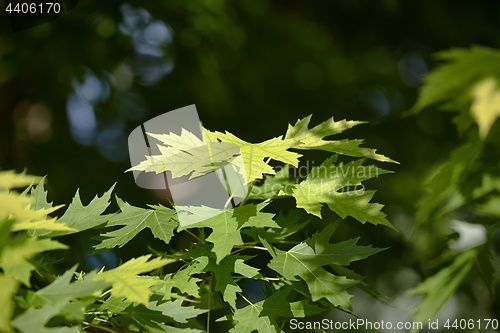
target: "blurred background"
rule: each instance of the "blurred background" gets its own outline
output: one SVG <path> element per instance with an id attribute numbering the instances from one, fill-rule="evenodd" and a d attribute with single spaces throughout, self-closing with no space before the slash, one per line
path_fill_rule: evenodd
<path id="1" fill-rule="evenodd" d="M 130 167 L 126 137 L 132 130 L 150 118 L 187 105 L 196 104 L 203 125 L 212 130 L 228 130 L 244 140 L 256 142 L 284 134 L 288 124 L 313 113 L 313 125 L 330 118 L 368 121 L 366 125 L 348 131 L 344 137 L 365 139 L 366 145 L 398 161 L 400 165 L 382 165 L 396 172 L 373 181 L 368 187 L 377 190 L 376 201 L 384 203 L 388 219 L 403 232 L 397 233 L 378 227 L 356 225 L 346 233 L 362 234 L 363 243 L 392 248 L 356 269 L 369 278 L 368 282 L 393 299 L 389 308 L 362 295 L 354 299 L 355 312 L 376 313 L 384 319 L 410 303 L 398 304 L 400 296 L 430 272 L 421 266 L 427 254 L 416 251 L 417 246 L 405 237 L 405 230 L 411 230 L 416 202 L 421 194 L 421 179 L 434 163 L 447 158 L 459 139 L 451 114 L 427 110 L 411 117 L 402 115 L 414 105 L 423 74 L 436 66 L 432 53 L 454 47 L 469 47 L 476 44 L 493 47 L 500 47 L 500 9 L 498 1 L 432 0 L 319 0 L 315 1 L 281 0 L 207 0 L 197 1 L 167 0 L 163 1 L 81 0 L 75 8 L 60 18 L 23 31 L 12 32 L 5 17 L 0 16 L 0 169 L 24 170 L 37 175 L 48 175 L 49 199 L 57 203 L 69 203 L 78 187 L 84 204 L 117 182 L 115 194 L 137 206 L 162 202 L 162 198 L 135 186 L 132 174 L 123 172 Z M 455 300 L 447 312 L 470 311 Z M 499 303 L 480 308 L 476 311 L 495 311 Z"/>

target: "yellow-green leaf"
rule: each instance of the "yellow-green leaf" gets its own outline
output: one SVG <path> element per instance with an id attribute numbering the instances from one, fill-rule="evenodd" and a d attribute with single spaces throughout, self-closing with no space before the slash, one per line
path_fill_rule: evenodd
<path id="1" fill-rule="evenodd" d="M 62 231 L 75 232 L 79 230 L 67 226 L 61 223 L 57 223 L 57 218 L 49 219 L 31 222 L 32 221 L 26 221 L 16 222 L 12 227 L 11 231 L 32 230 L 39 230 Z"/>
<path id="2" fill-rule="evenodd" d="M 472 90 L 473 100 L 471 108 L 471 112 L 475 120 L 479 127 L 479 136 L 484 139 L 488 134 L 491 127 L 500 115 L 500 90 L 495 79 L 491 78 L 487 78 L 476 84 Z"/>
<path id="3" fill-rule="evenodd" d="M 329 208 L 335 212 L 343 219 L 350 215 L 362 223 L 369 222 L 376 225 L 381 224 L 389 227 L 393 227 L 387 220 L 385 215 L 381 210 L 384 205 L 368 202 L 373 198 L 374 191 L 366 191 L 362 182 L 369 179 L 378 177 L 380 175 L 391 172 L 377 167 L 373 165 L 363 166 L 363 160 L 352 161 L 346 164 L 333 164 L 337 161 L 335 156 L 326 160 L 319 166 L 313 168 L 305 180 L 298 184 L 292 191 L 298 208 L 302 208 L 311 214 L 321 218 L 321 214 L 322 204 L 327 204 Z"/>
<path id="4" fill-rule="evenodd" d="M 359 146 L 363 143 L 363 140 L 356 139 L 352 140 L 345 139 L 341 140 L 325 140 L 325 138 L 334 135 L 339 134 L 353 127 L 365 123 L 360 121 L 348 121 L 346 120 L 334 121 L 333 117 L 310 129 L 309 125 L 312 115 L 311 115 L 299 120 L 293 126 L 289 125 L 284 139 L 294 139 L 296 143 L 293 148 L 305 150 L 321 150 L 353 157 L 365 157 L 384 162 L 388 162 L 399 163 L 383 155 L 376 153 L 376 150 Z"/>
<path id="5" fill-rule="evenodd" d="M 155 258 L 149 261 L 148 261 L 151 255 L 145 255 L 128 261 L 120 266 L 111 270 L 102 272 L 96 275 L 94 279 L 98 281 L 103 280 L 112 284 L 111 294 L 116 297 L 125 297 L 132 302 L 137 302 L 147 306 L 151 292 L 149 288 L 160 281 L 148 276 L 137 276 L 140 274 L 150 271 L 176 261 L 171 259 Z"/>
<path id="6" fill-rule="evenodd" d="M 30 281 L 31 272 L 36 268 L 28 260 L 37 254 L 46 251 L 60 249 L 66 249 L 67 246 L 58 242 L 48 239 L 24 238 L 16 238 L 4 246 L 0 255 L 0 266 L 3 270 L 6 276 L 14 278 L 27 286 L 30 286 Z"/>
<path id="7" fill-rule="evenodd" d="M 14 305 L 12 301 L 12 298 L 16 291 L 18 283 L 15 279 L 0 274 L 0 304 L 3 304 L 0 307 L 0 332 L 11 332 L 12 330 L 10 322 Z"/>
<path id="8" fill-rule="evenodd" d="M 7 189 L 23 187 L 33 184 L 41 179 L 40 177 L 23 174 L 19 174 L 12 170 L 4 171 L 0 172 L 0 189 Z"/>
<path id="9" fill-rule="evenodd" d="M 212 140 L 218 139 L 224 142 L 236 144 L 240 149 L 243 160 L 243 167 L 245 171 L 245 177 L 246 183 L 262 178 L 264 174 L 275 174 L 274 170 L 268 163 L 268 158 L 298 167 L 299 159 L 303 155 L 287 150 L 296 146 L 297 142 L 295 139 L 284 139 L 280 136 L 255 144 L 247 142 L 226 131 L 225 133 L 215 132 L 208 132 L 207 135 Z"/>

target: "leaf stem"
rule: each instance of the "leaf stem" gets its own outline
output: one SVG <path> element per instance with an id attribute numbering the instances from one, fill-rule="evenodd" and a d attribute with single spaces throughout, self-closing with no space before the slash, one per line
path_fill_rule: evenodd
<path id="1" fill-rule="evenodd" d="M 247 249 L 256 249 L 266 251 L 268 251 L 267 248 L 260 246 L 248 246 L 242 245 L 240 246 L 238 245 L 233 246 L 236 248 Z"/>
<path id="2" fill-rule="evenodd" d="M 283 279 L 279 278 L 263 277 L 264 280 L 269 281 L 280 281 Z"/>
<path id="3" fill-rule="evenodd" d="M 101 294 L 99 297 L 100 298 L 102 298 L 108 294 L 112 293 L 111 292 L 111 288 Z"/>
<path id="4" fill-rule="evenodd" d="M 204 243 L 204 240 L 201 239 L 188 229 L 185 229 L 184 231 L 191 235 L 194 238 L 201 243 Z"/>
<path id="5" fill-rule="evenodd" d="M 239 293 L 238 293 L 249 305 L 253 305 L 254 304 L 243 295 L 244 294 Z"/>
<path id="6" fill-rule="evenodd" d="M 239 206 L 243 206 L 248 200 L 250 198 L 250 194 L 253 187 L 255 183 L 256 182 L 251 182 L 248 187 L 247 194 L 240 203 Z"/>
<path id="7" fill-rule="evenodd" d="M 117 331 L 113 330 L 113 329 L 98 325 L 87 322 L 82 322 L 82 324 L 89 326 L 89 327 L 98 331 L 106 332 L 111 333 L 119 333 L 119 331 Z"/>

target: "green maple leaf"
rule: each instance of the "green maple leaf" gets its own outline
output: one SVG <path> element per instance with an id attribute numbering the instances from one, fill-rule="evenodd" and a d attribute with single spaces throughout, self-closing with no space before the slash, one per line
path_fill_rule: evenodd
<path id="1" fill-rule="evenodd" d="M 239 274 L 248 278 L 256 278 L 261 275 L 257 269 L 244 263 L 244 261 L 249 259 L 252 257 L 244 256 L 234 255 L 232 256 L 226 257 L 219 263 L 217 263 L 208 257 L 201 257 L 195 259 L 199 266 L 203 271 L 210 271 L 214 273 L 215 277 L 215 290 L 221 292 L 224 300 L 226 302 L 234 309 L 236 309 L 236 294 L 243 291 L 234 280 L 232 273 Z"/>
<path id="2" fill-rule="evenodd" d="M 159 141 L 164 145 L 168 147 L 173 147 L 180 151 L 185 151 L 202 146 L 206 145 L 206 143 L 193 133 L 183 128 L 182 127 L 180 136 L 174 133 L 163 134 L 147 133 L 147 135 Z"/>
<path id="3" fill-rule="evenodd" d="M 145 160 L 126 171 L 140 171 L 160 173 L 167 171 L 171 172 L 172 178 L 177 178 L 190 175 L 189 179 L 204 175 L 215 170 L 218 167 L 224 166 L 230 163 L 239 153 L 239 149 L 237 145 L 231 143 L 203 141 L 189 131 L 182 129 L 180 136 L 174 133 L 164 134 L 155 134 L 149 133 L 147 134 L 163 143 L 158 145 L 160 155 L 145 156 Z"/>
<path id="4" fill-rule="evenodd" d="M 40 253 L 47 251 L 59 249 L 65 249 L 69 247 L 53 240 L 47 239 L 28 238 L 22 237 L 16 237 L 3 246 L 0 255 L 0 266 L 3 270 L 5 275 L 14 278 L 30 288 L 30 281 L 31 273 L 35 268 L 35 266 L 29 262 L 29 259 Z"/>
<path id="5" fill-rule="evenodd" d="M 212 229 L 212 234 L 205 240 L 214 244 L 212 251 L 216 254 L 218 264 L 226 255 L 228 255 L 234 246 L 243 244 L 240 229 L 248 227 L 263 228 L 265 227 L 280 228 L 272 219 L 274 214 L 267 213 L 260 211 L 269 203 L 262 203 L 257 205 L 251 204 L 240 206 L 230 210 L 222 211 L 207 207 L 176 207 L 179 215 L 179 219 L 185 219 L 191 216 L 198 218 L 205 216 L 208 218 L 196 223 L 186 223 L 187 225 L 179 228 L 179 230 L 196 227 L 207 227 Z"/>
<path id="6" fill-rule="evenodd" d="M 461 206 L 465 199 L 458 189 L 459 184 L 462 182 L 470 167 L 480 156 L 480 150 L 476 148 L 479 143 L 479 138 L 475 137 L 471 140 L 453 151 L 447 160 L 434 167 L 429 175 L 428 174 L 423 183 L 423 194 L 417 205 L 418 208 L 416 216 L 416 223 L 422 223 L 431 217 L 438 218 L 443 214 Z"/>
<path id="7" fill-rule="evenodd" d="M 359 139 L 355 140 L 325 140 L 326 137 L 342 133 L 342 132 L 365 122 L 340 120 L 336 122 L 333 117 L 326 121 L 310 129 L 309 125 L 312 115 L 310 115 L 302 119 L 299 119 L 294 126 L 289 125 L 284 139 L 294 139 L 297 143 L 293 148 L 305 150 L 321 150 L 344 155 L 356 157 L 365 157 L 384 162 L 388 162 L 399 163 L 383 155 L 377 154 L 375 149 L 359 147 L 364 141 Z"/>
<path id="8" fill-rule="evenodd" d="M 116 320 L 121 328 L 125 327 L 135 331 L 139 330 L 142 332 L 178 332 L 174 327 L 165 325 L 165 323 L 185 323 L 190 319 L 208 311 L 203 309 L 198 309 L 193 306 L 182 306 L 183 300 L 168 301 L 161 303 L 153 302 L 149 302 L 146 307 L 142 304 L 136 305 L 126 300 L 118 299 L 111 297 L 111 302 L 109 299 L 101 306 L 101 310 L 107 310 L 115 313 L 120 311 L 120 315 Z M 202 332 L 197 330 L 180 330 L 179 332 Z"/>
<path id="9" fill-rule="evenodd" d="M 178 222 L 174 218 L 176 214 L 175 210 L 160 206 L 155 209 L 145 209 L 133 206 L 117 197 L 116 199 L 121 212 L 112 216 L 106 224 L 107 227 L 122 226 L 122 228 L 106 233 L 102 236 L 108 237 L 94 248 L 99 249 L 112 248 L 117 246 L 122 247 L 144 229 L 149 228 L 154 236 L 163 240 L 167 245 L 174 234 L 174 229 L 178 226 Z"/>
<path id="10" fill-rule="evenodd" d="M 137 171 L 154 172 L 158 174 L 167 171 L 171 172 L 172 178 L 179 178 L 191 174 L 189 178 L 190 179 L 206 174 L 215 170 L 215 166 L 227 164 L 232 160 L 234 156 L 238 154 L 238 148 L 235 144 L 221 143 L 211 143 L 210 148 L 206 145 L 193 148 L 186 151 L 179 150 L 173 147 L 166 147 L 159 145 L 160 155 L 145 156 L 146 160 L 126 171 Z"/>
<path id="11" fill-rule="evenodd" d="M 45 189 L 44 186 L 45 181 L 45 177 L 43 177 L 37 185 L 31 188 L 31 192 L 30 190 L 32 201 L 32 208 L 36 210 L 45 209 L 49 209 L 53 207 L 53 203 L 47 201 L 47 197 L 48 193 Z"/>
<path id="12" fill-rule="evenodd" d="M 37 291 L 32 302 L 36 302 L 35 299 L 39 299 L 48 304 L 55 306 L 67 305 L 72 300 L 76 298 L 98 298 L 103 290 L 110 285 L 104 281 L 95 280 L 96 272 L 92 272 L 84 275 L 81 275 L 79 280 L 72 281 L 75 275 L 76 265 L 75 265 L 47 286 Z"/>
<path id="13" fill-rule="evenodd" d="M 289 286 L 277 291 L 263 301 L 261 316 L 268 316 L 274 318 L 278 317 L 287 318 L 300 318 L 325 312 L 328 309 L 312 303 L 311 304 L 310 299 L 303 299 L 295 301 L 289 301 L 289 296 L 293 291 L 293 287 Z"/>
<path id="14" fill-rule="evenodd" d="M 71 231 L 38 232 L 34 235 L 41 236 L 55 237 L 70 234 L 78 231 L 82 231 L 94 228 L 103 224 L 110 218 L 110 215 L 101 215 L 110 204 L 110 197 L 115 185 L 114 185 L 100 197 L 95 196 L 93 200 L 86 206 L 83 205 L 80 198 L 79 191 L 77 191 L 71 203 L 61 218 L 58 219 L 59 222 L 73 229 Z M 39 193 L 43 193 L 43 189 Z M 37 196 L 37 200 L 40 200 Z"/>
<path id="15" fill-rule="evenodd" d="M 424 297 L 415 307 L 413 320 L 423 322 L 433 318 L 437 314 L 439 310 L 449 297 L 454 294 L 457 289 L 474 265 L 478 251 L 477 247 L 459 254 L 450 265 L 442 269 L 434 275 L 429 277 L 411 290 L 409 294 L 416 295 L 424 295 Z M 412 333 L 416 332 L 416 330 L 411 330 Z"/>
<path id="16" fill-rule="evenodd" d="M 244 308 L 236 309 L 233 315 L 222 317 L 216 321 L 232 320 L 237 322 L 229 332 L 242 333 L 251 333 L 255 331 L 262 333 L 275 332 L 282 332 L 276 320 L 278 318 L 302 318 L 306 316 L 318 314 L 324 312 L 326 309 L 311 303 L 306 299 L 295 301 L 289 301 L 288 298 L 293 289 L 291 286 L 277 291 L 265 300 L 255 303 L 251 303 Z"/>
<path id="17" fill-rule="evenodd" d="M 238 333 L 251 333 L 256 331 L 260 333 L 279 333 L 283 332 L 279 327 L 274 319 L 272 319 L 268 316 L 262 316 L 261 313 L 263 310 L 263 301 L 261 301 L 236 310 L 232 316 L 231 319 L 237 322 L 231 329 L 229 332 Z M 230 318 L 224 319 L 226 320 Z"/>
<path id="18" fill-rule="evenodd" d="M 155 258 L 149 261 L 148 260 L 152 255 L 146 255 L 132 259 L 113 269 L 99 273 L 93 279 L 97 281 L 105 281 L 112 284 L 111 294 L 116 297 L 125 297 L 132 302 L 137 302 L 144 305 L 148 305 L 151 292 L 149 288 L 158 282 L 151 276 L 139 276 L 137 275 L 150 271 L 168 264 L 175 261 L 170 259 Z"/>
<path id="19" fill-rule="evenodd" d="M 149 309 L 159 311 L 165 316 L 172 318 L 176 322 L 182 323 L 186 323 L 189 319 L 194 318 L 201 314 L 205 313 L 209 310 L 195 308 L 194 306 L 182 306 L 183 300 L 175 300 L 166 302 L 160 304 L 155 302 L 151 302 L 148 306 Z M 173 320 L 166 320 L 167 322 Z"/>
<path id="20" fill-rule="evenodd" d="M 133 305 L 133 303 L 126 300 L 127 299 L 123 297 L 119 297 L 109 296 L 99 307 L 99 311 L 108 311 L 112 313 L 118 313 L 122 312 L 128 307 L 132 305 Z"/>
<path id="21" fill-rule="evenodd" d="M 473 46 L 471 49 L 457 48 L 437 53 L 436 58 L 445 63 L 424 76 L 424 84 L 421 89 L 419 97 L 412 111 L 419 111 L 426 107 L 439 103 L 447 102 L 462 95 L 467 96 L 469 91 L 470 85 L 489 76 L 500 77 L 500 70 L 497 65 L 500 60 L 500 51 L 491 48 L 479 46 Z"/>
<path id="22" fill-rule="evenodd" d="M 244 170 L 244 178 L 246 183 L 262 178 L 264 174 L 275 174 L 275 170 L 267 163 L 271 159 L 292 165 L 298 167 L 298 158 L 303 155 L 288 150 L 296 145 L 296 139 L 283 139 L 282 136 L 273 138 L 260 143 L 253 144 L 245 141 L 226 131 L 225 133 L 217 132 L 205 132 L 208 137 L 211 141 L 219 140 L 226 143 L 231 143 L 238 146 L 242 157 L 242 161 L 232 163 L 238 166 L 240 170 Z"/>
<path id="23" fill-rule="evenodd" d="M 16 280 L 10 277 L 7 277 L 0 273 L 0 286 L 2 286 L 0 289 L 0 304 L 3 304 L 0 308 L 0 332 L 11 332 L 12 330 L 10 322 L 14 308 L 14 303 L 12 302 L 12 298 L 17 291 L 18 283 Z"/>
<path id="24" fill-rule="evenodd" d="M 190 319 L 207 312 L 207 310 L 195 308 L 194 306 L 182 306 L 184 300 L 178 300 L 162 302 L 149 302 L 146 306 L 142 304 L 134 304 L 128 300 L 120 297 L 116 297 L 110 296 L 99 308 L 100 311 L 106 311 L 112 313 L 121 313 L 117 320 L 121 327 L 127 327 L 134 330 L 141 329 L 141 331 L 154 332 L 190 332 L 203 333 L 198 330 L 175 328 L 171 326 L 164 325 L 164 323 L 185 323 Z"/>
<path id="25" fill-rule="evenodd" d="M 76 266 L 74 266 L 47 286 L 36 292 L 30 300 L 30 307 L 22 314 L 15 318 L 13 325 L 22 332 L 63 333 L 70 332 L 74 332 L 78 330 L 78 326 L 68 327 L 61 326 L 69 326 L 67 322 L 63 324 L 59 318 L 59 323 L 53 321 L 53 326 L 58 324 L 62 327 L 47 327 L 46 325 L 55 317 L 63 317 L 67 320 L 72 321 L 83 321 L 86 307 L 88 306 L 99 297 L 103 289 L 107 287 L 108 283 L 92 280 L 95 273 L 90 273 L 76 281 L 71 282 L 75 272 Z"/>
<path id="26" fill-rule="evenodd" d="M 200 207 L 177 207 L 180 220 L 186 220 L 182 217 L 186 211 L 194 217 L 204 216 L 201 214 L 208 214 L 202 221 L 194 224 L 190 224 L 184 227 L 180 227 L 179 230 L 183 230 L 187 228 L 198 227 L 207 227 L 212 228 L 212 233 L 205 240 L 214 244 L 212 250 L 216 255 L 219 263 L 225 256 L 229 254 L 234 246 L 243 244 L 240 231 L 242 225 L 234 216 L 234 209 L 225 211 L 218 210 L 204 206 Z"/>
<path id="27" fill-rule="evenodd" d="M 205 273 L 205 268 L 208 263 L 208 259 L 201 262 L 201 263 L 195 260 L 199 258 L 211 256 L 211 245 L 204 243 L 194 243 L 191 248 L 184 252 L 175 254 L 179 260 L 187 259 L 192 261 L 189 264 L 173 274 L 167 275 L 164 280 L 169 285 L 165 287 L 166 291 L 163 294 L 165 299 L 169 298 L 172 294 L 171 289 L 174 287 L 178 289 L 181 293 L 187 294 L 196 298 L 200 298 L 200 287 L 199 285 L 203 280 L 197 276 L 193 276 L 201 273 Z"/>
<path id="28" fill-rule="evenodd" d="M 369 203 L 376 191 L 360 191 L 352 194 L 351 198 L 348 195 L 336 197 L 333 201 L 327 203 L 328 207 L 335 212 L 343 219 L 350 215 L 363 224 L 367 222 L 376 225 L 384 225 L 389 227 L 395 229 L 393 225 L 386 219 L 386 214 L 381 211 L 384 205 L 377 203 Z"/>
<path id="29" fill-rule="evenodd" d="M 356 285 L 358 281 L 339 276 L 334 275 L 325 270 L 322 266 L 333 264 L 338 265 L 348 265 L 350 262 L 366 258 L 383 250 L 384 249 L 375 249 L 369 246 L 360 246 L 356 245 L 357 239 L 347 241 L 333 244 L 328 242 L 339 223 L 329 225 L 324 229 L 317 233 L 307 240 L 286 251 L 272 248 L 264 239 L 263 244 L 267 247 L 273 257 L 268 266 L 290 281 L 298 281 L 297 276 L 303 279 L 307 286 L 314 302 L 324 297 L 335 306 L 341 306 L 346 308 L 350 308 L 350 299 L 352 296 L 347 292 L 347 288 Z"/>
<path id="30" fill-rule="evenodd" d="M 482 139 L 486 137 L 492 125 L 500 114 L 497 104 L 499 94 L 495 82 L 500 82 L 500 70 L 497 65 L 500 60 L 500 52 L 496 49 L 480 46 L 474 46 L 469 49 L 461 48 L 456 48 L 437 53 L 436 58 L 444 63 L 424 76 L 424 83 L 420 91 L 419 97 L 411 112 L 418 112 L 430 106 L 437 105 L 444 109 L 458 111 L 458 115 L 453 119 L 462 133 L 475 121 L 479 127 L 479 134 Z"/>
<path id="31" fill-rule="evenodd" d="M 78 280 L 72 282 L 76 269 L 76 265 L 68 270 L 49 285 L 36 292 L 30 300 L 32 306 L 39 304 L 45 304 L 55 308 L 59 309 L 59 315 L 70 321 L 83 321 L 85 317 L 85 309 L 97 299 L 105 288 L 109 287 L 109 284 L 103 281 L 94 281 L 93 278 L 96 273 L 92 272 L 85 275 L 81 274 Z"/>
<path id="32" fill-rule="evenodd" d="M 0 218 L 15 220 L 13 225 L 11 231 L 15 231 L 28 230 L 29 234 L 33 234 L 33 230 L 42 229 L 48 230 L 75 231 L 73 229 L 60 223 L 56 223 L 56 218 L 47 219 L 47 215 L 59 209 L 61 206 L 52 207 L 52 205 L 38 205 L 36 199 L 28 194 L 27 191 L 21 194 L 14 192 L 9 192 L 7 188 L 23 186 L 28 183 L 32 184 L 38 177 L 27 176 L 23 174 L 19 175 L 12 172 L 0 172 Z M 43 184 L 43 177 L 39 184 Z"/>
<path id="33" fill-rule="evenodd" d="M 308 224 L 310 220 L 309 216 L 305 215 L 299 210 L 292 210 L 286 214 L 282 210 L 278 213 L 275 219 L 276 222 L 281 228 L 253 229 L 243 229 L 241 233 L 251 236 L 255 241 L 260 242 L 260 238 L 265 239 L 268 243 L 279 242 L 293 235 L 302 229 Z"/>
<path id="34" fill-rule="evenodd" d="M 173 282 L 173 287 L 177 288 L 181 293 L 185 293 L 191 296 L 198 298 L 199 296 L 199 287 L 198 283 L 203 280 L 198 278 L 192 276 L 192 275 L 201 273 L 204 267 L 200 267 L 200 264 L 197 262 L 193 262 L 185 268 L 178 271 L 174 274 L 169 277 L 169 280 Z"/>
<path id="35" fill-rule="evenodd" d="M 381 210 L 383 205 L 369 202 L 373 196 L 375 192 L 356 188 L 362 185 L 362 181 L 376 177 L 381 174 L 390 173 L 373 165 L 367 166 L 363 166 L 363 160 L 353 161 L 347 164 L 341 163 L 335 166 L 336 156 L 333 156 L 326 160 L 319 166 L 313 168 L 305 180 L 298 184 L 292 191 L 298 208 L 302 208 L 311 214 L 321 218 L 321 213 L 322 203 L 326 203 L 330 209 L 343 218 L 349 216 L 353 217 L 362 223 L 369 222 L 376 225 L 380 224 L 392 227 L 392 225 L 387 221 L 386 216 Z"/>
<path id="36" fill-rule="evenodd" d="M 23 333 L 29 333 L 33 332 L 42 333 L 73 333 L 78 332 L 79 328 L 78 326 L 66 327 L 46 327 L 50 320 L 58 315 L 62 309 L 61 308 L 46 304 L 39 308 L 31 307 L 22 314 L 13 320 L 13 326 Z"/>
<path id="37" fill-rule="evenodd" d="M 289 166 L 285 164 L 281 169 L 277 171 L 275 175 L 270 175 L 266 176 L 263 183 L 259 186 L 252 186 L 251 190 L 248 196 L 248 199 L 265 199 L 272 199 L 283 196 L 287 195 L 291 195 L 291 190 L 296 186 L 296 181 L 290 177 Z"/>

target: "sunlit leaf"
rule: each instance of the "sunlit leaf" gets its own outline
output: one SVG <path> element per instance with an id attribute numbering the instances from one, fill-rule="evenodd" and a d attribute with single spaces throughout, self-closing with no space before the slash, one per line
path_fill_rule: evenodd
<path id="1" fill-rule="evenodd" d="M 9 171 L 0 171 L 0 190 L 8 190 L 8 189 L 24 187 L 31 185 L 40 181 L 42 177 L 33 176 L 24 174 L 24 173 L 20 174 L 15 172 L 13 169 Z"/>
<path id="2" fill-rule="evenodd" d="M 146 255 L 129 260 L 118 267 L 107 271 L 102 272 L 95 276 L 94 280 L 99 281 L 105 281 L 112 284 L 111 292 L 114 297 L 125 297 L 132 302 L 137 302 L 146 306 L 149 302 L 149 297 L 151 293 L 149 288 L 157 282 L 154 278 L 147 276 L 137 276 L 140 274 L 150 271 L 168 264 L 176 260 L 157 258 L 148 261 L 151 255 Z"/>
<path id="3" fill-rule="evenodd" d="M 326 160 L 319 166 L 313 168 L 305 180 L 298 184 L 292 191 L 298 207 L 302 208 L 311 214 L 321 218 L 321 209 L 323 203 L 327 204 L 329 208 L 338 214 L 342 219 L 350 215 L 362 223 L 369 222 L 376 225 L 380 224 L 392 227 L 392 225 L 387 221 L 386 216 L 381 210 L 384 205 L 368 202 L 373 198 L 374 191 L 365 191 L 362 185 L 362 181 L 390 172 L 372 165 L 368 166 L 362 166 L 363 160 L 354 161 L 347 164 L 340 163 L 336 165 L 336 157 L 335 156 Z"/>
<path id="4" fill-rule="evenodd" d="M 413 108 L 414 111 L 419 111 L 426 107 L 439 103 L 443 103 L 456 98 L 461 95 L 468 96 L 469 90 L 471 85 L 487 77 L 493 76 L 500 77 L 500 70 L 497 65 L 500 60 L 500 51 L 491 48 L 480 46 L 474 46 L 470 49 L 460 48 L 456 48 L 444 51 L 437 54 L 437 59 L 444 62 L 444 63 L 424 76 L 424 84 L 420 91 L 420 94 L 417 102 Z"/>
<path id="5" fill-rule="evenodd" d="M 264 174 L 275 174 L 274 170 L 267 162 L 271 159 L 292 165 L 298 167 L 298 158 L 303 155 L 288 150 L 296 145 L 296 139 L 284 139 L 281 137 L 277 137 L 255 144 L 247 142 L 226 131 L 225 133 L 215 132 L 209 132 L 208 135 L 212 141 L 219 140 L 223 142 L 235 144 L 239 147 L 243 160 L 244 167 L 240 168 L 245 170 L 245 179 L 247 184 L 257 179 L 261 179 Z"/>
<path id="6" fill-rule="evenodd" d="M 363 142 L 363 140 L 350 140 L 346 139 L 340 140 L 325 140 L 326 137 L 338 134 L 353 127 L 365 123 L 358 121 L 350 121 L 342 120 L 337 122 L 332 118 L 310 129 L 309 125 L 312 115 L 310 115 L 302 119 L 298 120 L 294 126 L 289 125 L 285 138 L 297 140 L 294 148 L 306 150 L 321 150 L 344 155 L 356 157 L 365 157 L 380 161 L 397 163 L 397 162 L 383 155 L 377 154 L 375 149 L 359 147 Z"/>
<path id="7" fill-rule="evenodd" d="M 3 248 L 0 254 L 0 266 L 3 270 L 5 275 L 13 278 L 19 281 L 28 287 L 31 286 L 30 281 L 31 272 L 35 269 L 35 266 L 29 262 L 29 259 L 38 254 L 47 251 L 59 249 L 66 249 L 68 246 L 49 239 L 42 239 L 18 237 L 13 239 L 7 244 Z"/>
<path id="8" fill-rule="evenodd" d="M 492 78 L 487 78 L 475 85 L 472 90 L 473 100 L 471 107 L 471 112 L 479 127 L 479 131 L 480 137 L 484 139 L 488 134 L 492 125 L 500 115 L 500 90 L 496 80 Z"/>
<path id="9" fill-rule="evenodd" d="M 102 215 L 110 203 L 110 197 L 115 185 L 114 185 L 100 197 L 96 195 L 88 205 L 83 205 L 80 198 L 79 191 L 77 191 L 71 203 L 63 215 L 58 221 L 70 227 L 79 231 L 87 230 L 101 225 L 107 222 L 112 215 Z M 61 232 L 57 231 L 49 234 L 52 237 L 54 237 L 73 233 L 73 231 L 67 232 Z"/>
<path id="10" fill-rule="evenodd" d="M 0 332 L 11 332 L 12 330 L 10 323 L 14 307 L 14 303 L 12 301 L 13 296 L 16 292 L 18 284 L 16 280 L 10 277 L 7 277 L 0 273 L 0 304 L 3 304 L 0 308 Z"/>
<path id="11" fill-rule="evenodd" d="M 66 327 L 62 326 L 56 327 L 48 327 L 46 326 L 51 319 L 59 315 L 61 308 L 46 304 L 39 308 L 31 307 L 22 314 L 13 320 L 13 326 L 23 333 L 37 332 L 38 333 L 74 333 L 78 331 L 78 326 L 74 326 Z"/>

